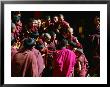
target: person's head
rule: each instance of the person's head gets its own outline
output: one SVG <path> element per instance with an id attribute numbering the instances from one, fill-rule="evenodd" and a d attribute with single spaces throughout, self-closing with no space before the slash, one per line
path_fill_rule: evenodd
<path id="1" fill-rule="evenodd" d="M 63 14 L 60 14 L 58 15 L 59 21 L 63 21 L 64 19 L 64 18 Z"/>
<path id="2" fill-rule="evenodd" d="M 14 23 L 15 21 L 15 23 L 19 21 L 21 17 L 21 15 L 20 11 L 15 11 L 13 12 L 13 16 L 12 19 Z"/>
<path id="3" fill-rule="evenodd" d="M 35 40 L 32 38 L 25 38 L 24 41 L 23 45 L 25 49 L 31 49 L 35 44 Z"/>
<path id="4" fill-rule="evenodd" d="M 73 34 L 73 28 L 69 27 L 71 28 L 68 28 L 69 31 L 72 36 Z"/>
<path id="5" fill-rule="evenodd" d="M 32 38 L 37 39 L 39 37 L 39 33 L 37 32 L 32 32 L 30 36 Z"/>
<path id="6" fill-rule="evenodd" d="M 62 48 L 67 46 L 68 45 L 68 41 L 65 39 L 63 38 L 58 40 L 58 44 L 59 48 Z"/>
<path id="7" fill-rule="evenodd" d="M 41 25 L 42 24 L 40 19 L 38 19 L 37 21 L 38 23 L 39 28 Z"/>
<path id="8" fill-rule="evenodd" d="M 49 25 L 50 25 L 51 21 L 51 17 L 50 16 L 46 16 L 46 24 Z"/>
<path id="9" fill-rule="evenodd" d="M 36 43 L 35 48 L 39 50 L 41 53 L 43 51 L 44 45 L 42 39 L 38 39 L 38 41 L 36 41 Z"/>
<path id="10" fill-rule="evenodd" d="M 37 20 L 33 18 L 32 18 L 30 19 L 29 20 L 29 27 L 32 28 L 37 28 L 38 26 L 38 20 Z"/>
<path id="11" fill-rule="evenodd" d="M 55 16 L 54 15 L 53 20 L 55 23 L 58 22 L 58 18 L 59 17 Z"/>
<path id="12" fill-rule="evenodd" d="M 46 19 L 47 21 L 51 21 L 51 17 L 49 16 L 47 16 Z"/>
<path id="13" fill-rule="evenodd" d="M 56 34 L 53 32 L 50 33 L 51 37 L 51 40 L 55 40 L 56 38 Z"/>
<path id="14" fill-rule="evenodd" d="M 51 40 L 51 37 L 49 33 L 44 33 L 43 38 L 45 39 L 43 40 L 47 42 Z"/>
<path id="15" fill-rule="evenodd" d="M 68 29 L 69 28 L 62 28 L 61 27 L 60 32 L 65 38 L 69 37 L 67 36 L 71 34 L 70 33 Z"/>

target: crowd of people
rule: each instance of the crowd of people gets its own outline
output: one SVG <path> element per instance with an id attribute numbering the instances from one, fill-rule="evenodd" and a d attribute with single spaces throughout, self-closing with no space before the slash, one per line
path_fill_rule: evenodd
<path id="1" fill-rule="evenodd" d="M 19 11 L 15 11 L 12 16 L 11 27 L 11 76 L 14 77 L 86 77 L 90 75 L 93 76 L 93 74 L 97 74 L 97 76 L 100 76 L 100 35 L 95 33 L 92 35 L 90 35 L 91 40 L 90 41 L 91 44 L 89 45 L 93 45 L 92 49 L 88 49 L 90 50 L 92 55 L 91 59 L 94 64 L 93 65 L 95 66 L 92 66 L 90 59 L 86 56 L 84 50 L 83 51 L 84 46 L 79 41 L 77 37 L 75 36 L 74 35 L 74 31 L 70 24 L 65 20 L 63 14 L 60 14 L 56 15 L 52 18 L 49 16 L 48 16 L 44 19 L 37 18 L 39 19 L 31 18 L 29 20 L 26 24 L 23 24 L 20 18 L 21 18 L 21 12 Z M 100 31 L 99 30 L 100 26 L 99 25 L 99 20 L 97 16 L 96 25 L 96 30 Z"/>

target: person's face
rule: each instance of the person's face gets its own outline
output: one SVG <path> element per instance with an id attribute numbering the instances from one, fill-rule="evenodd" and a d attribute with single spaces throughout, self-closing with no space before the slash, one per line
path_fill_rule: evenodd
<path id="1" fill-rule="evenodd" d="M 41 26 L 41 20 L 38 20 L 38 26 Z"/>
<path id="2" fill-rule="evenodd" d="M 32 20 L 34 21 L 30 23 L 31 27 L 32 28 L 36 28 L 38 25 L 38 21 L 36 20 Z"/>
<path id="3" fill-rule="evenodd" d="M 50 24 L 51 20 L 49 17 L 47 20 L 48 24 Z"/>
<path id="4" fill-rule="evenodd" d="M 33 26 L 37 26 L 38 25 L 38 21 L 36 20 L 33 21 Z"/>
<path id="5" fill-rule="evenodd" d="M 50 25 L 51 20 L 49 19 L 51 18 L 49 18 L 45 20 L 46 25 Z"/>
<path id="6" fill-rule="evenodd" d="M 58 22 L 58 17 L 55 16 L 53 19 L 53 20 L 55 23 Z"/>
<path id="7" fill-rule="evenodd" d="M 70 34 L 73 35 L 73 30 L 74 29 L 70 28 Z"/>
<path id="8" fill-rule="evenodd" d="M 64 16 L 62 14 L 59 19 L 61 21 L 65 20 L 64 19 Z"/>

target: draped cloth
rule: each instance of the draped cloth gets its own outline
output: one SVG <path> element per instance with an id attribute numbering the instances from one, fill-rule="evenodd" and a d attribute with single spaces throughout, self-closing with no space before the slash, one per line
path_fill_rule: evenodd
<path id="1" fill-rule="evenodd" d="M 72 76 L 73 71 L 75 63 L 76 63 L 76 56 L 74 52 L 69 50 L 70 49 L 62 48 L 64 49 L 58 50 L 54 53 L 53 59 L 54 57 L 53 62 L 53 76 L 56 77 L 68 77 Z"/>
<path id="2" fill-rule="evenodd" d="M 14 55 L 13 58 L 11 68 L 11 76 L 14 77 L 37 77 L 41 76 L 41 74 L 43 70 L 44 66 L 42 57 L 38 50 L 33 49 L 31 50 L 27 50 L 23 52 L 19 52 Z"/>

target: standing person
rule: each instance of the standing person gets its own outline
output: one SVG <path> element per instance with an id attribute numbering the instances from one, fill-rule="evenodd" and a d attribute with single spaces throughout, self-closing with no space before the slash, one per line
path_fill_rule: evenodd
<path id="1" fill-rule="evenodd" d="M 70 28 L 70 24 L 66 21 L 65 22 L 64 15 L 63 14 L 59 14 L 58 16 L 58 20 L 60 28 L 59 30 L 61 33 L 62 29 L 66 29 Z"/>
<path id="2" fill-rule="evenodd" d="M 91 33 L 88 38 L 89 38 L 88 42 L 90 47 L 89 48 L 89 52 L 88 59 L 89 57 L 88 61 L 91 62 L 89 64 L 90 68 L 89 66 L 89 72 L 90 76 L 94 76 L 94 75 L 99 77 L 100 75 L 100 18 L 96 16 L 95 17 L 93 20 L 93 25 L 95 26 L 91 29 L 93 29 L 93 33 L 92 31 Z"/>
<path id="3" fill-rule="evenodd" d="M 14 77 L 40 77 L 42 73 L 44 66 L 43 60 L 41 55 L 39 51 L 34 49 L 34 47 L 33 47 L 35 42 L 34 41 L 32 38 L 28 38 L 24 39 L 23 47 L 20 48 L 22 49 L 18 50 L 20 51 L 16 53 L 13 58 L 11 68 L 12 72 L 11 70 L 11 76 Z"/>
<path id="4" fill-rule="evenodd" d="M 13 14 L 12 19 L 12 23 L 14 23 L 16 27 L 16 31 L 15 31 L 17 35 L 17 37 L 21 37 L 21 34 L 20 33 L 22 32 L 22 28 L 21 15 L 20 11 L 14 11 Z"/>
<path id="5" fill-rule="evenodd" d="M 68 40 L 63 39 L 59 41 L 58 42 L 58 46 L 60 47 L 59 50 L 56 51 L 53 56 L 53 76 L 56 77 L 71 77 L 73 73 L 74 66 L 76 62 L 76 56 L 74 52 L 68 49 L 66 49 L 67 41 Z"/>

